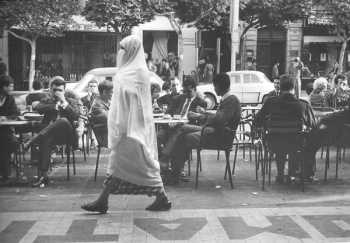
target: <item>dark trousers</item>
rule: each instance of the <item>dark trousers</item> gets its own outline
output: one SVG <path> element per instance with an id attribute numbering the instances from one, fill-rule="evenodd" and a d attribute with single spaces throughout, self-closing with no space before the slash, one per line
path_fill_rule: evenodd
<path id="1" fill-rule="evenodd" d="M 158 151 L 162 151 L 162 154 L 168 156 L 172 156 L 172 155 L 176 149 L 177 143 L 181 136 L 184 136 L 185 134 L 201 130 L 201 127 L 196 125 L 187 124 L 183 125 L 177 126 L 173 128 L 168 127 L 164 127 L 160 129 L 157 136 L 158 144 L 162 144 L 164 145 L 163 149 L 162 149 Z"/>
<path id="2" fill-rule="evenodd" d="M 75 132 L 70 122 L 65 118 L 61 118 L 52 123 L 51 123 L 39 132 L 38 136 L 40 152 L 39 163 L 39 169 L 42 173 L 46 173 L 48 171 L 50 162 L 50 157 L 52 146 L 57 145 L 73 145 L 76 137 Z"/>
<path id="3" fill-rule="evenodd" d="M 174 149 L 172 153 L 172 161 L 171 161 L 173 174 L 176 178 L 180 174 L 188 157 L 189 151 L 192 149 L 198 148 L 200 141 L 201 137 L 201 133 L 202 127 L 193 125 L 188 125 L 181 131 L 183 132 L 179 135 L 174 147 Z"/>
<path id="4" fill-rule="evenodd" d="M 11 153 L 13 153 L 14 152 L 16 148 L 17 140 L 13 133 L 10 129 L 5 127 L 0 129 L 0 173 L 1 177 L 7 179 L 10 174 L 10 167 Z"/>
<path id="5" fill-rule="evenodd" d="M 330 126 L 322 129 L 318 128 L 314 129 L 311 131 L 307 140 L 305 151 L 305 159 L 308 164 L 310 164 L 310 168 L 314 168 L 316 163 L 316 154 L 322 145 L 334 145 L 341 144 L 346 140 L 348 139 L 347 135 L 342 125 L 338 125 L 340 126 Z"/>

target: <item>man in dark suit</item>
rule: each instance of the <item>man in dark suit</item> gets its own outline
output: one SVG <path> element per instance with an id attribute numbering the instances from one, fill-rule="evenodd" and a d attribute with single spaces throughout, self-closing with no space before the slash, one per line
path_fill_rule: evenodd
<path id="1" fill-rule="evenodd" d="M 272 97 L 275 97 L 280 95 L 280 80 L 278 79 L 274 79 L 274 90 L 273 90 L 264 96 L 262 101 L 263 105 L 266 101 L 268 99 Z"/>
<path id="2" fill-rule="evenodd" d="M 75 99 L 65 97 L 65 82 L 63 78 L 59 76 L 53 78 L 50 89 L 50 94 L 39 102 L 33 109 L 41 114 L 45 114 L 42 123 L 44 128 L 24 147 L 29 147 L 32 143 L 37 142 L 39 143 L 40 152 L 39 159 L 39 168 L 40 176 L 38 181 L 33 184 L 33 186 L 38 186 L 48 184 L 48 177 L 47 173 L 49 168 L 50 158 L 50 152 L 53 145 L 60 144 L 64 144 L 77 145 L 77 138 L 74 127 L 78 120 L 80 113 L 78 100 L 73 100 Z"/>
<path id="3" fill-rule="evenodd" d="M 266 100 L 261 109 L 257 114 L 254 122 L 254 126 L 259 127 L 266 127 L 266 122 L 268 121 L 269 117 L 276 116 L 284 120 L 295 121 L 302 121 L 304 127 L 311 129 L 316 127 L 316 121 L 311 107 L 309 103 L 297 98 L 294 93 L 294 80 L 288 75 L 282 75 L 280 78 L 280 90 L 281 94 L 278 96 L 272 97 Z M 276 177 L 276 183 L 283 183 L 286 152 L 285 151 L 292 146 L 298 146 L 297 142 L 293 143 L 293 139 L 288 140 L 287 138 L 283 137 L 281 138 L 277 137 L 272 139 L 273 147 L 277 147 L 279 151 L 276 155 L 278 177 Z M 295 176 L 296 168 L 295 154 L 290 154 L 291 166 L 292 166 L 291 171 L 293 177 Z M 305 167 L 305 175 L 309 176 L 313 176 L 312 165 L 308 164 Z"/>
<path id="4" fill-rule="evenodd" d="M 85 96 L 81 98 L 81 100 L 83 104 L 83 106 L 87 108 L 87 111 L 90 111 L 91 107 L 92 104 L 94 100 L 98 94 L 98 84 L 97 80 L 93 79 L 89 81 L 88 86 L 88 94 Z"/>
<path id="5" fill-rule="evenodd" d="M 106 147 L 108 143 L 107 134 L 107 126 L 108 114 L 111 100 L 113 92 L 113 84 L 110 80 L 105 80 L 100 82 L 98 86 L 99 94 L 94 100 L 93 104 L 92 104 L 89 116 L 90 116 L 90 120 L 92 124 L 93 130 L 98 141 L 100 146 Z"/>
<path id="6" fill-rule="evenodd" d="M 225 143 L 226 139 L 232 135 L 227 133 L 227 129 L 229 131 L 236 130 L 240 120 L 241 112 L 240 103 L 238 99 L 235 95 L 230 94 L 230 77 L 226 74 L 219 74 L 214 78 L 213 83 L 217 95 L 222 97 L 220 104 L 215 114 L 211 114 L 204 111 L 199 112 L 199 115 L 196 114 L 197 119 L 200 119 L 204 124 L 205 128 L 202 139 L 208 145 L 220 143 Z M 198 147 L 201 137 L 202 126 L 196 126 L 191 130 L 183 127 L 181 135 L 178 138 L 176 142 L 175 147 L 171 154 L 172 160 L 172 174 L 168 181 L 168 184 L 177 184 L 179 181 L 179 176 L 182 169 L 187 158 L 187 152 L 191 149 Z"/>
<path id="7" fill-rule="evenodd" d="M 174 148 L 174 146 L 178 136 L 181 134 L 183 129 L 190 130 L 196 129 L 197 125 L 201 121 L 198 116 L 198 111 L 201 111 L 205 109 L 207 105 L 203 99 L 199 97 L 196 91 L 196 84 L 193 78 L 188 78 L 183 81 L 183 94 L 173 97 L 173 100 L 166 113 L 172 116 L 178 115 L 189 120 L 189 124 L 183 125 L 170 126 L 162 127 L 158 132 L 157 137 L 158 141 L 158 145 L 165 145 L 162 149 L 160 148 L 162 155 L 159 160 L 164 163 L 163 164 L 167 165 L 170 155 Z"/>

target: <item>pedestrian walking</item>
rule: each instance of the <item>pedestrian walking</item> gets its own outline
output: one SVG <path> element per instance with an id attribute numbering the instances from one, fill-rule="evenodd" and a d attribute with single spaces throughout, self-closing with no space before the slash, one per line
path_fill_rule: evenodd
<path id="1" fill-rule="evenodd" d="M 114 80 L 114 90 L 108 120 L 108 144 L 111 151 L 109 158 L 107 177 L 104 183 L 104 187 L 97 200 L 81 206 L 85 210 L 106 213 L 108 209 L 108 199 L 110 194 L 144 194 L 150 196 L 156 196 L 155 201 L 145 210 L 158 211 L 170 210 L 171 206 L 164 189 L 163 183 L 160 174 L 160 169 L 158 159 L 157 143 L 152 111 L 150 74 L 146 65 L 143 47 L 140 40 L 136 37 L 131 35 L 123 39 L 120 43 L 121 48 L 118 53 L 118 70 Z"/>

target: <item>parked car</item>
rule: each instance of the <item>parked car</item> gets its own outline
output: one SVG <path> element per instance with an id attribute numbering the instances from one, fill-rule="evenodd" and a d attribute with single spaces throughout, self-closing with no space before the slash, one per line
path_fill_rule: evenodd
<path id="1" fill-rule="evenodd" d="M 116 73 L 117 69 L 116 67 L 107 67 L 103 68 L 96 68 L 89 71 L 77 82 L 66 82 L 66 89 L 74 91 L 80 98 L 84 97 L 87 93 L 88 84 L 90 80 L 95 79 L 99 82 L 103 80 L 108 79 L 112 80 Z M 25 100 L 27 95 L 30 93 L 41 92 L 49 92 L 47 91 L 14 91 L 10 93 L 14 96 L 17 105 L 21 111 L 25 110 L 26 106 Z M 161 88 L 164 82 L 159 76 L 154 73 L 151 73 L 152 76 L 151 81 L 153 83 L 157 83 Z"/>
<path id="2" fill-rule="evenodd" d="M 77 82 L 67 82 L 66 87 L 66 89 L 72 90 L 80 97 L 84 97 L 87 93 L 88 83 L 93 79 L 97 80 L 99 82 L 106 79 L 112 80 L 115 75 L 116 75 L 117 69 L 116 67 L 105 67 L 103 68 L 96 68 L 89 71 Z M 163 81 L 157 74 L 153 73 L 150 74 L 152 75 L 151 82 L 153 83 L 157 83 L 161 88 L 163 84 Z"/>
<path id="3" fill-rule="evenodd" d="M 239 99 L 242 104 L 252 104 L 261 103 L 265 95 L 274 89 L 273 83 L 267 78 L 265 74 L 259 71 L 243 70 L 245 71 L 235 71 L 227 72 L 230 78 L 231 82 L 231 92 Z M 212 84 L 201 84 L 197 86 L 197 92 L 204 94 L 205 99 L 208 104 L 208 109 L 214 109 L 217 105 L 220 99 L 215 93 L 214 88 Z"/>

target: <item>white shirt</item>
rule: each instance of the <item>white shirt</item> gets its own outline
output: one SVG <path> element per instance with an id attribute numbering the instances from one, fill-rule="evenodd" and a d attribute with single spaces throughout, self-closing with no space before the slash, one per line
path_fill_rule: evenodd
<path id="1" fill-rule="evenodd" d="M 189 102 L 188 106 L 183 116 L 186 117 L 187 117 L 188 112 L 191 105 L 191 104 L 196 97 L 197 96 L 195 96 L 191 98 Z M 182 108 L 181 112 L 182 114 L 182 111 L 185 107 L 186 103 L 188 99 L 187 97 L 186 100 Z"/>

